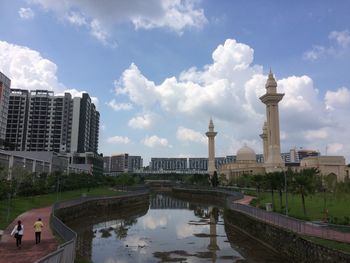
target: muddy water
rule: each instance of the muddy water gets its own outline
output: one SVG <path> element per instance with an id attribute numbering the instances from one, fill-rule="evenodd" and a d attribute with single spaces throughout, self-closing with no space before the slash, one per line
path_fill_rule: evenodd
<path id="1" fill-rule="evenodd" d="M 223 210 L 218 207 L 194 204 L 173 198 L 162 193 L 151 196 L 149 209 L 135 211 L 131 208 L 129 213 L 115 211 L 106 215 L 91 215 L 79 221 L 68 223 L 78 234 L 78 255 L 93 262 L 119 263 L 130 262 L 284 262 L 286 261 L 255 241 L 240 233 L 230 231 L 230 241 L 225 232 L 223 217 Z"/>

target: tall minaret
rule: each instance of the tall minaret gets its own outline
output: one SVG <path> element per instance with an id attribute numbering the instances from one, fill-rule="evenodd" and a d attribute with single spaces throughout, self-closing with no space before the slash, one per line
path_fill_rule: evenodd
<path id="1" fill-rule="evenodd" d="M 284 163 L 281 157 L 280 144 L 279 114 L 278 106 L 279 100 L 280 102 L 285 94 L 277 93 L 277 84 L 271 71 L 271 69 L 265 87 L 267 92 L 259 98 L 266 106 L 267 128 L 267 141 L 268 145 L 267 150 L 267 160 L 265 160 L 265 165 L 267 173 L 268 172 L 279 170 L 284 167 Z"/>
<path id="2" fill-rule="evenodd" d="M 206 132 L 206 136 L 208 137 L 208 172 L 211 177 L 213 175 L 215 170 L 216 170 L 215 163 L 215 137 L 217 134 L 217 132 L 214 132 L 214 125 L 212 119 L 210 119 L 208 132 Z"/>
<path id="3" fill-rule="evenodd" d="M 268 158 L 268 138 L 267 127 L 267 123 L 265 120 L 263 127 L 263 132 L 264 133 L 260 134 L 260 138 L 261 137 L 263 141 L 263 152 L 264 160 L 265 162 Z"/>

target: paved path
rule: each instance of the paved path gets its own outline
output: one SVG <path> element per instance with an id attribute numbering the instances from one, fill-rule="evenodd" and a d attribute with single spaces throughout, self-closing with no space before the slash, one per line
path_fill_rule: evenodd
<path id="1" fill-rule="evenodd" d="M 34 262 L 47 254 L 56 250 L 59 244 L 56 240 L 49 226 L 49 222 L 51 211 L 51 207 L 44 208 L 34 209 L 24 213 L 19 216 L 4 230 L 4 234 L 0 242 L 0 263 L 29 263 Z M 24 234 L 22 240 L 22 248 L 18 249 L 16 246 L 16 242 L 14 237 L 10 235 L 11 231 L 17 223 L 18 220 L 21 220 L 24 227 Z M 41 235 L 41 243 L 37 245 L 35 243 L 35 237 L 33 223 L 40 217 L 45 225 Z"/>
<path id="2" fill-rule="evenodd" d="M 254 196 L 244 195 L 244 197 L 245 198 L 234 201 L 234 203 L 244 204 L 245 205 L 249 205 L 251 201 L 251 200 L 255 198 Z"/>

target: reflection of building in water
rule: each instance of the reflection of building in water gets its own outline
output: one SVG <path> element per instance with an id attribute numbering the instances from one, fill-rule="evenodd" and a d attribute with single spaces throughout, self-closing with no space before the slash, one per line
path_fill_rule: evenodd
<path id="1" fill-rule="evenodd" d="M 189 208 L 189 203 L 181 200 L 171 198 L 171 197 L 164 195 L 158 194 L 151 198 L 150 203 L 150 208 L 153 209 L 178 209 Z"/>
<path id="2" fill-rule="evenodd" d="M 216 231 L 218 216 L 218 209 L 214 207 L 209 207 L 210 223 L 210 242 L 208 246 L 208 249 L 213 252 L 212 262 L 216 262 L 216 251 L 221 249 L 219 247 L 217 244 L 217 231 Z"/>

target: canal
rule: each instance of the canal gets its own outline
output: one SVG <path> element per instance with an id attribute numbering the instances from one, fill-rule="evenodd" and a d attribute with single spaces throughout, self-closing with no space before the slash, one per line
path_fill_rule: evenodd
<path id="1" fill-rule="evenodd" d="M 248 236 L 226 224 L 224 220 L 224 209 L 216 206 L 195 203 L 178 199 L 164 193 L 155 193 L 150 196 L 150 206 L 136 209 L 131 208 L 126 211 L 115 211 L 97 214 L 87 214 L 83 219 L 72 221 L 67 224 L 78 233 L 77 248 L 77 254 L 82 258 L 96 263 L 153 262 L 274 262 L 286 262 L 286 260 Z"/>

